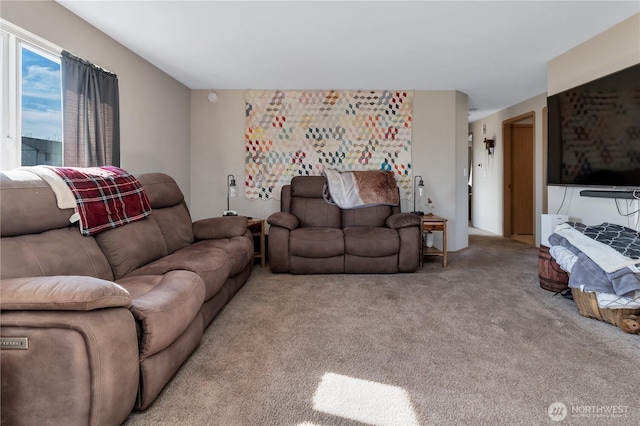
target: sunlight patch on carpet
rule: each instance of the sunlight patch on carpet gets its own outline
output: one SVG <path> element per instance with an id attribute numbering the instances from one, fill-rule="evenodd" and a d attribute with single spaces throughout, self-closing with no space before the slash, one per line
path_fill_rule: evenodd
<path id="1" fill-rule="evenodd" d="M 357 421 L 371 425 L 381 426 L 390 425 L 419 425 L 417 418 L 408 394 L 404 389 L 394 386 L 350 377 L 333 373 L 325 373 L 315 393 L 313 400 L 315 410 L 343 418 Z"/>

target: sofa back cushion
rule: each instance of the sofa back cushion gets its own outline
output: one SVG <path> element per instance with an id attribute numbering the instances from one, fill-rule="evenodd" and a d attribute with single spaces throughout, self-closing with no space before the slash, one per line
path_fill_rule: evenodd
<path id="1" fill-rule="evenodd" d="M 0 173 L 0 230 L 2 237 L 29 234 L 35 234 L 54 229 L 66 228 L 70 225 L 69 218 L 74 214 L 74 209 L 58 209 L 55 194 L 47 183 L 35 174 L 25 171 L 10 171 Z"/>
<path id="2" fill-rule="evenodd" d="M 138 176 L 137 178 L 144 189 L 149 199 L 152 209 L 156 209 L 160 208 L 169 207 L 179 204 L 185 199 L 179 187 L 173 178 L 163 173 L 146 173 Z"/>
<path id="3" fill-rule="evenodd" d="M 100 248 L 107 258 L 116 279 L 122 278 L 135 269 L 169 254 L 167 248 L 163 234 L 155 219 L 153 211 L 152 215 L 142 220 L 96 234 L 95 238 Z"/>
<path id="4" fill-rule="evenodd" d="M 170 254 L 193 243 L 194 241 L 193 225 L 188 211 L 184 204 L 178 204 L 176 206 L 153 210 L 152 215 L 161 231 L 163 236 L 168 253 Z"/>
<path id="5" fill-rule="evenodd" d="M 167 251 L 170 254 L 194 242 L 194 238 L 192 222 L 190 215 L 185 203 L 183 194 L 174 179 L 167 175 L 162 173 L 149 173 L 140 175 L 138 179 L 148 196 L 152 209 L 152 214 L 163 235 Z"/>
<path id="6" fill-rule="evenodd" d="M 114 278 L 110 265 L 93 237 L 81 235 L 77 226 L 69 226 L 65 228 L 47 231 L 39 234 L 29 234 L 12 237 L 5 237 L 1 239 L 0 264 L 1 278 L 14 278 L 59 275 L 79 275 L 96 277 L 101 279 L 110 280 Z"/>
<path id="7" fill-rule="evenodd" d="M 323 198 L 323 188 L 325 180 L 324 176 L 297 176 L 292 179 L 290 188 L 291 194 L 291 201 L 290 212 L 298 218 L 301 227 L 318 227 L 341 228 L 341 211 L 339 207 L 327 203 Z"/>
<path id="8" fill-rule="evenodd" d="M 351 209 L 346 209 L 342 210 L 342 224 L 344 228 L 353 227 L 385 227 L 385 222 L 388 217 L 393 214 L 393 210 L 391 206 L 385 205 L 380 205 L 378 206 L 366 207 Z"/>

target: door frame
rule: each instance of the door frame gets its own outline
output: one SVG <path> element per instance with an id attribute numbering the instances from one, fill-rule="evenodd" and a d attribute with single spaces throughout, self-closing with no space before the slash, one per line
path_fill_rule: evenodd
<path id="1" fill-rule="evenodd" d="M 535 149 L 536 145 L 535 122 L 535 111 L 531 111 L 506 120 L 502 122 L 503 150 L 503 236 L 507 238 L 511 238 L 511 152 L 512 137 L 511 130 L 512 125 L 527 119 L 532 119 L 532 136 L 533 140 L 531 156 L 534 171 L 533 182 L 533 231 L 534 239 L 537 231 L 535 212 L 537 203 L 535 187 L 535 172 L 536 168 Z"/>
<path id="2" fill-rule="evenodd" d="M 548 142 L 547 136 L 548 134 L 548 121 L 547 106 L 545 105 L 542 110 L 542 175 L 543 179 L 542 184 L 542 214 L 548 214 L 548 196 L 547 173 L 547 164 Z"/>

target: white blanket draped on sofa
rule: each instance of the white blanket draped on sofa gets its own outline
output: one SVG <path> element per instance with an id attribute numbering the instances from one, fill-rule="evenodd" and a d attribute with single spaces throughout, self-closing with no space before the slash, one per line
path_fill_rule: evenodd
<path id="1" fill-rule="evenodd" d="M 325 169 L 324 173 L 326 178 L 326 183 L 323 192 L 324 199 L 331 204 L 334 204 L 343 209 L 347 209 L 365 207 L 379 205 L 388 205 L 397 206 L 399 203 L 399 194 L 396 181 L 393 173 L 379 170 L 340 172 L 333 170 Z"/>

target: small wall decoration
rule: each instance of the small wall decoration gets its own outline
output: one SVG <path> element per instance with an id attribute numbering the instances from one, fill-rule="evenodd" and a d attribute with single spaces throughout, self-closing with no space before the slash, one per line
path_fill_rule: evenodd
<path id="1" fill-rule="evenodd" d="M 252 91 L 245 94 L 246 108 L 245 142 L 246 150 L 245 173 L 245 195 L 249 200 L 279 198 L 282 186 L 290 183 L 292 177 L 299 175 L 322 175 L 325 168 L 343 171 L 368 170 L 387 170 L 395 172 L 402 198 L 410 198 L 412 190 L 411 155 L 412 113 L 413 92 L 397 90 L 373 91 Z"/>

